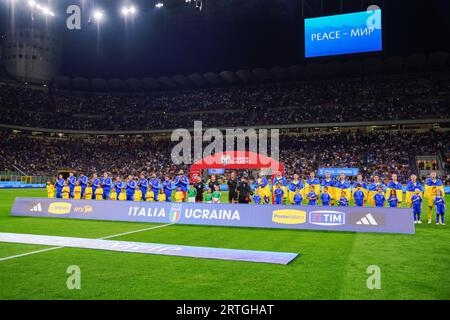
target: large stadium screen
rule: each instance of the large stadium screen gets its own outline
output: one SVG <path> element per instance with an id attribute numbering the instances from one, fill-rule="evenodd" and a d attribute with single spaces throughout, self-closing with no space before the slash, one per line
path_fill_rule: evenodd
<path id="1" fill-rule="evenodd" d="M 382 37 L 381 14 L 381 9 L 360 12 L 322 17 L 304 19 L 305 31 L 305 58 L 325 56 L 380 51 L 382 50 Z"/>

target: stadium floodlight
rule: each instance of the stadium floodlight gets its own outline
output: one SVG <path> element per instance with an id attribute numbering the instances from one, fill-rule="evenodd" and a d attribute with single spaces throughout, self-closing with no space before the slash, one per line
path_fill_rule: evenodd
<path id="1" fill-rule="evenodd" d="M 98 21 L 100 21 L 103 17 L 103 12 L 99 10 L 95 10 L 93 14 L 93 17 Z"/>
<path id="2" fill-rule="evenodd" d="M 157 2 L 159 3 L 156 3 L 155 7 L 158 8 L 158 9 L 163 7 L 165 5 L 161 2 Z"/>
<path id="3" fill-rule="evenodd" d="M 31 7 L 35 7 L 36 6 L 36 2 L 34 0 L 30 0 L 29 2 L 28 0 L 28 5 Z"/>
<path id="4" fill-rule="evenodd" d="M 137 11 L 136 7 L 132 6 L 128 7 L 123 7 L 121 11 L 124 16 L 128 16 L 129 14 L 134 15 Z"/>

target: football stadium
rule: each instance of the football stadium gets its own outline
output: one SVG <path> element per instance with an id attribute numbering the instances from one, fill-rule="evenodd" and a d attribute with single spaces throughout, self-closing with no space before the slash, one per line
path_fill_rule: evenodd
<path id="1" fill-rule="evenodd" d="M 240 300 L 239 304 L 214 309 L 192 308 L 180 302 L 167 312 L 173 315 L 270 315 L 276 303 L 262 304 L 253 300 L 450 300 L 450 229 L 446 217 L 450 199 L 450 7 L 449 1 L 235 0 L 71 0 L 0 0 L 0 300 L 164 300 L 181 301 Z"/>

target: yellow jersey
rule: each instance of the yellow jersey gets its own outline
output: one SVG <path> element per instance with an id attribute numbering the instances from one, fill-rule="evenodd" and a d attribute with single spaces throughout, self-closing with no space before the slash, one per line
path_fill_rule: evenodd
<path id="1" fill-rule="evenodd" d="M 142 191 L 140 190 L 135 190 L 134 195 L 134 201 L 142 201 Z"/>
<path id="2" fill-rule="evenodd" d="M 183 192 L 181 191 L 177 191 L 175 194 L 175 202 L 183 202 Z"/>
<path id="3" fill-rule="evenodd" d="M 65 199 L 69 199 L 70 189 L 68 186 L 64 186 L 62 189 L 62 198 Z"/>
<path id="4" fill-rule="evenodd" d="M 110 200 L 117 200 L 117 194 L 114 190 L 114 192 L 110 192 Z"/>
<path id="5" fill-rule="evenodd" d="M 55 194 L 55 189 L 54 185 L 51 184 L 46 186 L 46 190 L 48 195 L 48 198 L 54 198 Z"/>
<path id="6" fill-rule="evenodd" d="M 147 190 L 145 197 L 146 197 L 146 201 L 149 202 L 153 202 L 154 200 L 154 192 L 150 190 L 148 192 Z"/>
<path id="7" fill-rule="evenodd" d="M 101 188 L 97 188 L 95 192 L 95 199 L 98 200 L 103 200 L 103 189 Z"/>
<path id="8" fill-rule="evenodd" d="M 92 187 L 87 187 L 85 188 L 84 199 L 88 200 L 92 200 L 92 191 L 93 193 Z"/>
<path id="9" fill-rule="evenodd" d="M 127 199 L 126 193 L 125 191 L 121 191 L 118 198 L 120 202 L 121 201 L 126 201 Z"/>
<path id="10" fill-rule="evenodd" d="M 81 186 L 75 186 L 74 189 L 74 199 L 79 199 L 77 200 L 81 199 L 81 194 L 82 190 Z"/>
<path id="11" fill-rule="evenodd" d="M 166 200 L 166 195 L 164 193 L 160 193 L 159 195 L 158 193 L 158 201 L 161 202 L 165 202 Z"/>

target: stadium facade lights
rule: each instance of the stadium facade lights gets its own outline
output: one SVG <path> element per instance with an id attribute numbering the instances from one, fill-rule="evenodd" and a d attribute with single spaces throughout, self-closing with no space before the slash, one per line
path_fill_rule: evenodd
<path id="1" fill-rule="evenodd" d="M 121 11 L 121 13 L 125 16 L 127 16 L 131 14 L 132 15 L 136 14 L 137 10 L 135 6 L 131 6 L 129 7 L 123 7 Z"/>
<path id="2" fill-rule="evenodd" d="M 155 7 L 159 9 L 163 7 L 165 5 L 161 2 L 159 2 L 155 4 Z"/>
<path id="3" fill-rule="evenodd" d="M 43 6 L 38 3 L 34 0 L 29 0 L 28 3 L 29 7 L 36 9 L 43 14 L 49 16 L 53 16 L 55 15 L 53 11 L 49 8 L 45 6 Z"/>
<path id="4" fill-rule="evenodd" d="M 95 10 L 93 14 L 94 19 L 99 22 L 101 19 L 102 21 L 103 16 L 103 12 L 100 10 Z"/>

